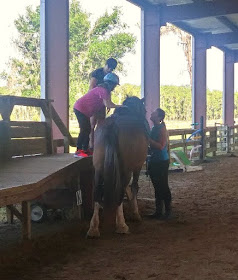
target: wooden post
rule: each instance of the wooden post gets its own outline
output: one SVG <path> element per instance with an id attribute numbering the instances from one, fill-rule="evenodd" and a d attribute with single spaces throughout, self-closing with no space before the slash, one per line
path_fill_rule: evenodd
<path id="1" fill-rule="evenodd" d="M 50 102 L 44 101 L 42 99 L 42 103 L 41 108 L 45 117 L 46 124 L 46 128 L 47 144 L 47 154 L 53 154 L 54 152 L 53 141 L 52 124 L 52 119 L 51 104 Z"/>
<path id="2" fill-rule="evenodd" d="M 51 107 L 52 117 L 55 123 L 59 129 L 63 136 L 68 138 L 68 141 L 71 146 L 76 146 L 76 145 L 73 138 L 72 137 L 67 128 L 64 124 L 63 121 L 62 121 L 54 107 L 51 104 Z"/>
<path id="3" fill-rule="evenodd" d="M 9 224 L 13 224 L 13 216 L 14 218 L 12 210 L 9 208 L 13 205 L 8 205 L 6 208 L 7 221 Z"/>
<path id="4" fill-rule="evenodd" d="M 11 143 L 10 130 L 9 121 L 0 121 L 0 161 L 5 161 L 5 160 L 10 158 L 11 156 Z"/>
<path id="5" fill-rule="evenodd" d="M 28 201 L 23 201 L 22 204 L 22 230 L 23 240 L 30 240 L 31 238 L 31 211 L 30 202 Z"/>
<path id="6" fill-rule="evenodd" d="M 210 148 L 216 148 L 217 151 L 217 129 L 215 130 L 210 131 L 210 138 L 213 140 L 211 141 L 210 142 Z M 216 151 L 213 151 L 213 156 L 216 156 Z"/>

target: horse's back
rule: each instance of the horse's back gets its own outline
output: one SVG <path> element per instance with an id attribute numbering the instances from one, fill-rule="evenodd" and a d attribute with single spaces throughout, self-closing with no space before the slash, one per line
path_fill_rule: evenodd
<path id="1" fill-rule="evenodd" d="M 113 145 L 118 154 L 124 168 L 131 171 L 139 170 L 142 166 L 147 156 L 148 142 L 145 125 L 143 119 L 139 119 L 132 116 L 121 116 L 123 117 L 111 118 L 107 118 L 101 126 L 96 129 L 95 134 L 94 154 L 93 159 L 94 167 L 98 170 L 103 170 L 104 160 L 106 150 L 109 146 Z"/>
<path id="2" fill-rule="evenodd" d="M 119 152 L 125 168 L 131 171 L 139 170 L 142 166 L 146 159 L 148 147 L 148 140 L 146 135 L 143 121 L 131 119 L 120 121 L 118 125 Z"/>

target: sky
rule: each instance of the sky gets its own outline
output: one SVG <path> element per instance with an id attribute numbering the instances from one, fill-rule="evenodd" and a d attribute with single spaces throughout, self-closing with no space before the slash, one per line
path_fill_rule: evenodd
<path id="1" fill-rule="evenodd" d="M 120 77 L 121 83 L 130 83 L 140 85 L 141 77 L 141 49 L 140 38 L 141 38 L 139 25 L 141 13 L 139 8 L 124 0 L 105 0 L 101 1 L 93 0 L 80 0 L 82 8 L 91 14 L 91 19 L 95 20 L 107 10 L 111 11 L 112 7 L 117 6 L 121 7 L 123 15 L 123 19 L 129 26 L 129 31 L 133 33 L 137 38 L 137 42 L 135 48 L 135 54 L 127 54 L 122 62 L 125 66 L 126 71 L 126 75 Z M 185 85 L 189 84 L 189 76 L 186 70 L 186 61 L 181 47 L 178 43 L 177 38 L 172 35 L 161 37 L 161 85 Z M 12 39 L 17 35 L 14 25 L 14 19 L 16 19 L 19 14 L 23 14 L 26 6 L 31 5 L 35 6 L 40 4 L 40 0 L 9 0 L 4 2 L 1 4 L 0 15 L 0 32 L 1 36 L 0 47 L 0 72 L 6 69 L 8 60 L 10 56 L 16 56 L 16 51 L 12 44 Z M 222 90 L 223 84 L 223 55 L 221 51 L 215 48 L 207 50 L 207 86 L 210 90 L 215 89 Z M 235 77 L 238 75 L 238 62 L 235 67 Z M 238 82 L 236 77 L 236 83 L 235 87 L 238 91 Z"/>

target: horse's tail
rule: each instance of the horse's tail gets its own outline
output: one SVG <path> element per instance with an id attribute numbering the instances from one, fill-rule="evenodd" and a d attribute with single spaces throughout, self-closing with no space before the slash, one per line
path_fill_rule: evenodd
<path id="1" fill-rule="evenodd" d="M 104 203 L 106 207 L 113 207 L 119 205 L 123 197 L 123 190 L 121 176 L 121 167 L 119 151 L 118 133 L 118 129 L 115 123 L 111 121 L 111 124 L 107 128 L 104 139 L 105 154 L 104 165 Z"/>

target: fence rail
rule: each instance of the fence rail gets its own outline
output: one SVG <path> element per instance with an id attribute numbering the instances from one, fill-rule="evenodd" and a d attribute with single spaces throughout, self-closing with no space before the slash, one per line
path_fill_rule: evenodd
<path id="1" fill-rule="evenodd" d="M 226 126 L 222 126 L 208 127 L 201 132 L 200 136 L 196 136 L 192 139 L 188 141 L 189 137 L 197 130 L 193 129 L 177 129 L 168 131 L 169 137 L 169 146 L 170 150 L 177 149 L 183 150 L 184 153 L 188 155 L 191 151 L 192 148 L 196 146 L 201 145 L 203 149 L 203 157 L 212 154 L 213 157 L 218 153 L 230 153 L 235 152 L 238 148 L 238 125 L 230 127 Z M 199 157 L 201 153 L 201 149 L 200 151 L 194 154 L 194 156 Z"/>

